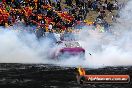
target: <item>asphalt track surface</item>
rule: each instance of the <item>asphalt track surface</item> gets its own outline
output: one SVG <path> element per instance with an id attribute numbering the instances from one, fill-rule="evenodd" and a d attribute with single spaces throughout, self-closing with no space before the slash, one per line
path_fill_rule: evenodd
<path id="1" fill-rule="evenodd" d="M 77 84 L 76 78 L 75 69 L 74 67 L 63 67 L 51 65 L 41 64 L 0 64 L 0 88 L 132 88 L 132 81 L 131 79 L 129 83 L 123 84 L 87 84 L 83 85 Z M 131 78 L 132 76 L 132 66 L 129 66 L 125 67 L 108 67 L 95 69 L 85 68 L 87 74 L 126 74 L 130 75 Z"/>

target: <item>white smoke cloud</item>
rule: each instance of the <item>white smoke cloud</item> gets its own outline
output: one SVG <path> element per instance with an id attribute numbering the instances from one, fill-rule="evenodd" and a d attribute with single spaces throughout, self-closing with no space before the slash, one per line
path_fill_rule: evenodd
<path id="1" fill-rule="evenodd" d="M 16 30 L 11 30 L 11 27 L 10 29 L 6 28 L 7 29 L 1 28 L 0 33 L 0 63 L 44 63 L 48 61 L 49 60 L 45 60 L 47 59 L 47 54 L 48 50 L 52 49 L 49 47 L 50 42 L 47 38 L 47 40 L 38 41 L 36 38 L 34 34 L 25 33 L 21 32 L 17 32 Z M 17 29 L 19 29 L 19 26 L 17 26 Z"/>

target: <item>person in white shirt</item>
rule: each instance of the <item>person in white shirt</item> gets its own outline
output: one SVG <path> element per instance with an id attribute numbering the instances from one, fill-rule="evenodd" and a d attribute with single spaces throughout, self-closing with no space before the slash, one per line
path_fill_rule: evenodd
<path id="1" fill-rule="evenodd" d="M 49 32 L 52 32 L 53 28 L 53 26 L 51 22 L 48 27 Z"/>

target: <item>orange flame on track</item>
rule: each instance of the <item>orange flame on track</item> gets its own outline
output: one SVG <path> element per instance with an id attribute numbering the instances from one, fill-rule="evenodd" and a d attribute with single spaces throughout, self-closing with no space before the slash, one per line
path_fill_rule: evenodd
<path id="1" fill-rule="evenodd" d="M 84 76 L 86 74 L 84 69 L 80 67 L 79 66 L 78 71 L 80 76 Z"/>

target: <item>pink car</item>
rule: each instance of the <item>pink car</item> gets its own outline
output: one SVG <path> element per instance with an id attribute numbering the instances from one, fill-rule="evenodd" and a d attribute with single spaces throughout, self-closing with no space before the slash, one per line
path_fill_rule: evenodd
<path id="1" fill-rule="evenodd" d="M 75 57 L 76 56 L 82 59 L 84 59 L 85 55 L 85 50 L 81 47 L 79 43 L 75 41 L 67 41 L 69 42 L 65 41 L 63 42 L 58 45 L 59 47 L 59 48 L 55 50 L 54 56 L 53 59 L 60 59 L 58 60 L 63 59 L 67 59 L 71 57 Z"/>

